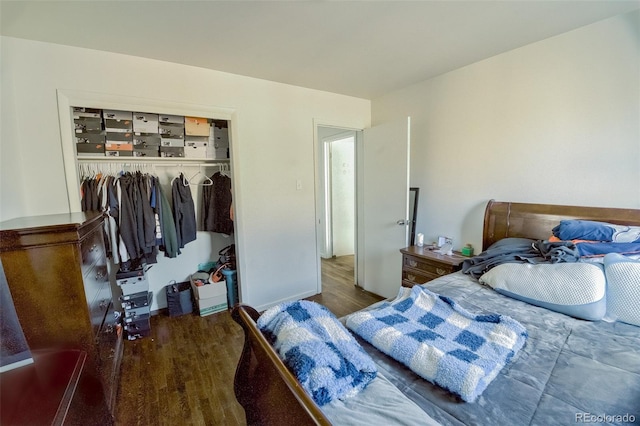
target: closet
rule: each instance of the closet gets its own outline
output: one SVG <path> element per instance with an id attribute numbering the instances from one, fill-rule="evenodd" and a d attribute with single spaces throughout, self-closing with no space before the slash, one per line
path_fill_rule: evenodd
<path id="1" fill-rule="evenodd" d="M 67 175 L 71 210 L 94 210 L 97 199 L 87 199 L 88 192 L 105 183 L 107 178 L 110 184 L 118 180 L 124 182 L 119 189 L 123 191 L 125 181 L 150 188 L 153 183 L 170 203 L 172 214 L 176 212 L 174 194 L 178 189 L 183 196 L 189 195 L 194 204 L 186 209 L 187 216 L 195 213 L 195 234 L 191 223 L 186 223 L 187 235 L 183 235 L 175 217 L 178 239 L 184 238 L 177 248 L 163 242 L 156 244 L 146 261 L 145 271 L 151 298 L 149 305 L 151 315 L 167 307 L 165 287 L 172 283 L 188 281 L 190 276 L 208 263 L 217 261 L 221 250 L 235 243 L 235 227 L 233 222 L 231 152 L 232 134 L 232 114 L 227 110 L 214 110 L 167 104 L 166 110 L 157 105 L 144 106 L 127 104 L 126 100 L 115 102 L 102 99 L 80 102 L 65 98 L 59 103 L 61 127 L 65 124 L 72 132 L 63 135 L 63 150 L 65 154 L 65 165 L 71 163 Z M 115 275 L 129 259 L 122 260 L 122 241 L 111 241 L 107 238 L 107 249 L 110 260 L 110 277 L 115 296 L 122 293 Z M 102 204 L 99 209 L 105 212 L 105 235 L 110 236 L 108 224 L 114 220 Z M 107 193 L 103 193 L 101 199 L 103 203 Z M 124 253 L 132 250 L 129 245 Z"/>

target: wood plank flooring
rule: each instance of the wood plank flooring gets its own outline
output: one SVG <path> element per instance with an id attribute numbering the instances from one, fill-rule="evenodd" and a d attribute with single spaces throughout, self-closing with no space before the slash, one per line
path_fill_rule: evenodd
<path id="1" fill-rule="evenodd" d="M 245 425 L 244 411 L 237 402 L 233 390 L 233 380 L 236 366 L 243 344 L 242 329 L 231 318 L 228 311 L 204 317 L 193 315 L 170 317 L 164 312 L 151 317 L 151 336 L 136 341 L 125 341 L 117 401 L 116 425 L 138 426 L 167 425 Z M 328 307 L 336 316 L 340 317 L 383 299 L 353 285 L 353 256 L 323 260 L 322 273 L 323 293 L 309 298 Z"/>

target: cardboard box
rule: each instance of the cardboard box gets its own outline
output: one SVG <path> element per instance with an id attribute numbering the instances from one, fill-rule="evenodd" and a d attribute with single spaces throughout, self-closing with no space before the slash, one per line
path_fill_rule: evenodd
<path id="1" fill-rule="evenodd" d="M 102 110 L 93 108 L 77 107 L 73 107 L 73 118 L 100 118 L 102 113 Z"/>
<path id="2" fill-rule="evenodd" d="M 123 151 L 109 150 L 105 150 L 105 156 L 110 157 L 133 157 L 133 151 Z"/>
<path id="3" fill-rule="evenodd" d="M 103 116 L 105 120 L 109 119 L 110 120 L 114 120 L 119 121 L 123 120 L 128 121 L 132 121 L 133 117 L 133 113 L 129 111 L 111 110 L 104 110 L 103 112 Z"/>
<path id="4" fill-rule="evenodd" d="M 134 132 L 138 133 L 158 133 L 158 121 L 159 117 L 158 114 L 150 114 L 146 113 L 134 112 L 133 115 L 133 126 Z"/>
<path id="5" fill-rule="evenodd" d="M 132 120 L 118 120 L 104 119 L 106 132 L 121 133 L 131 133 L 133 130 Z"/>
<path id="6" fill-rule="evenodd" d="M 205 284 L 201 286 L 197 286 L 191 278 L 190 278 L 192 290 L 200 316 L 204 316 L 223 311 L 227 309 L 226 282 L 222 281 L 214 283 Z"/>
<path id="7" fill-rule="evenodd" d="M 152 299 L 152 292 L 143 291 L 138 293 L 126 294 L 121 295 L 119 299 L 122 303 L 122 307 L 125 309 L 133 309 L 143 307 L 148 307 L 148 306 Z"/>
<path id="8" fill-rule="evenodd" d="M 184 138 L 185 129 L 184 128 L 184 124 L 174 123 L 159 123 L 159 132 L 162 137 L 171 138 Z"/>
<path id="9" fill-rule="evenodd" d="M 184 147 L 171 147 L 161 146 L 160 149 L 160 156 L 163 157 L 184 157 Z"/>
<path id="10" fill-rule="evenodd" d="M 74 119 L 75 132 L 76 134 L 85 133 L 101 133 L 103 129 L 102 128 L 102 120 L 99 118 L 92 118 L 84 117 L 80 118 Z"/>
<path id="11" fill-rule="evenodd" d="M 159 122 L 162 123 L 176 123 L 184 125 L 184 116 L 175 115 L 161 114 L 159 116 Z"/>
<path id="12" fill-rule="evenodd" d="M 184 152 L 185 158 L 203 159 L 207 158 L 207 148 L 206 146 L 202 147 L 194 146 L 188 146 L 184 148 Z"/>
<path id="13" fill-rule="evenodd" d="M 183 139 L 174 139 L 162 137 L 161 140 L 161 146 L 164 147 L 184 147 L 185 143 Z"/>
<path id="14" fill-rule="evenodd" d="M 212 149 L 208 147 L 207 158 L 214 159 L 229 159 L 229 155 L 228 150 L 227 148 L 217 149 Z"/>
<path id="15" fill-rule="evenodd" d="M 210 132 L 210 126 L 206 118 L 194 117 L 185 117 L 185 135 L 190 136 L 209 136 Z"/>
<path id="16" fill-rule="evenodd" d="M 106 143 L 116 143 L 121 142 L 128 143 L 132 143 L 133 139 L 133 134 L 129 132 L 106 132 Z"/>
<path id="17" fill-rule="evenodd" d="M 133 156 L 136 157 L 160 157 L 159 149 L 158 147 L 144 148 L 138 148 L 138 146 L 134 146 L 133 152 Z"/>
<path id="18" fill-rule="evenodd" d="M 133 151 L 133 144 L 129 143 L 106 143 L 105 146 L 105 150 L 110 151 Z"/>
<path id="19" fill-rule="evenodd" d="M 105 150 L 105 144 L 87 143 L 77 143 L 76 146 L 77 153 L 79 156 L 86 155 L 91 155 L 104 156 Z"/>
<path id="20" fill-rule="evenodd" d="M 80 134 L 76 134 L 76 143 L 85 143 L 100 144 L 104 144 L 106 139 L 105 135 L 101 134 L 81 133 Z"/>
<path id="21" fill-rule="evenodd" d="M 133 144 L 137 146 L 144 147 L 160 147 L 161 139 L 160 135 L 147 135 L 135 134 L 133 137 Z"/>
<path id="22" fill-rule="evenodd" d="M 225 147 L 225 148 L 229 147 L 229 143 L 228 128 L 224 128 L 214 127 L 213 130 L 213 136 L 212 141 L 216 146 L 220 148 Z"/>
<path id="23" fill-rule="evenodd" d="M 138 293 L 144 292 L 148 292 L 149 285 L 145 275 L 140 276 L 135 276 L 124 278 L 116 279 L 116 283 L 121 289 L 123 295 L 132 295 Z"/>

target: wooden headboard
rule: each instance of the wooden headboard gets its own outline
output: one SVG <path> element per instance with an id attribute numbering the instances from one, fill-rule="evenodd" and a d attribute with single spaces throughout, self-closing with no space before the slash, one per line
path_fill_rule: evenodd
<path id="1" fill-rule="evenodd" d="M 501 239 L 508 237 L 520 237 L 534 239 L 547 239 L 552 235 L 551 231 L 562 219 L 578 219 L 599 221 L 617 224 L 622 224 L 634 226 L 640 226 L 640 210 L 634 209 L 604 208 L 541 204 L 501 202 L 490 200 L 486 206 L 483 229 L 483 250 L 487 249 L 490 245 Z"/>
<path id="2" fill-rule="evenodd" d="M 234 389 L 237 400 L 244 408 L 248 425 L 330 425 L 329 421 L 309 395 L 307 395 L 293 374 L 289 371 L 257 327 L 256 322 L 260 315 L 255 309 L 245 305 L 236 305 L 232 312 L 232 318 L 244 328 L 245 340 L 243 351 L 237 367 L 234 383 Z M 553 205 L 501 202 L 490 200 L 487 205 L 485 213 L 483 235 L 483 250 L 498 240 L 508 237 L 521 237 L 535 239 L 548 239 L 551 235 L 551 230 L 563 219 L 579 219 L 603 221 L 611 223 L 640 226 L 640 210 L 634 209 L 599 208 Z"/>

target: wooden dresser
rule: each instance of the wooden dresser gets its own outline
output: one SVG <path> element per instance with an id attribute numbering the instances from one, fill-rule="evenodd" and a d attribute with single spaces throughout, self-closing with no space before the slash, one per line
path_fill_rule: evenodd
<path id="1" fill-rule="evenodd" d="M 108 407 L 108 412 L 113 413 L 123 347 L 120 327 L 116 322 L 103 235 L 103 217 L 98 211 L 17 218 L 0 223 L 0 256 L 18 317 L 31 350 L 79 350 L 88 354 L 83 373 L 101 383 L 102 395 L 91 395 L 93 399 Z"/>
<path id="2" fill-rule="evenodd" d="M 415 285 L 423 284 L 438 277 L 455 272 L 461 269 L 461 263 L 469 257 L 462 256 L 459 252 L 453 252 L 452 256 L 438 254 L 426 247 L 411 246 L 400 250 L 403 258 L 402 273 L 402 285 L 406 287 L 411 287 Z"/>

